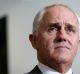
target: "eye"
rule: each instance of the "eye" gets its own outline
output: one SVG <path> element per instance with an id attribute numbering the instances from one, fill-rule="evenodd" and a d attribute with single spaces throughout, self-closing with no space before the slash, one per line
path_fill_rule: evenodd
<path id="1" fill-rule="evenodd" d="M 69 32 L 75 33 L 75 29 L 72 27 L 69 26 L 65 29 Z"/>
<path id="2" fill-rule="evenodd" d="M 48 32 L 51 32 L 59 30 L 55 27 L 50 27 L 48 30 Z"/>
<path id="3" fill-rule="evenodd" d="M 50 23 L 48 27 L 48 32 L 55 32 L 61 29 L 61 28 L 59 24 L 60 23 Z"/>

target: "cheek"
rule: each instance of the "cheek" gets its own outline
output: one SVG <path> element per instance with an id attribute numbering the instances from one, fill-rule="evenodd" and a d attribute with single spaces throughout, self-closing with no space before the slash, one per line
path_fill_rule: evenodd
<path id="1" fill-rule="evenodd" d="M 78 39 L 79 38 L 73 38 L 71 39 L 72 49 L 73 55 L 75 55 L 77 51 L 79 42 Z"/>
<path id="2" fill-rule="evenodd" d="M 54 38 L 52 37 L 48 37 L 44 39 L 44 45 L 46 50 L 47 48 L 48 52 L 52 52 L 54 48 L 54 42 L 53 44 Z"/>
<path id="3" fill-rule="evenodd" d="M 72 44 L 73 47 L 78 47 L 78 45 L 79 41 L 77 37 L 75 38 L 71 38 L 71 40 L 70 40 Z"/>
<path id="4" fill-rule="evenodd" d="M 49 49 L 47 50 L 52 50 L 50 49 L 54 48 L 53 40 L 52 39 L 48 39 L 50 40 L 47 40 L 46 47 Z"/>
<path id="5" fill-rule="evenodd" d="M 41 38 L 40 36 L 38 43 L 39 41 L 39 45 L 42 45 L 40 46 L 46 50 L 49 50 L 53 48 L 54 47 L 53 42 L 54 38 L 51 36 L 42 36 Z"/>
<path id="6" fill-rule="evenodd" d="M 43 41 L 43 55 L 44 53 L 47 58 L 53 57 L 52 56 L 54 52 L 54 49 L 53 38 L 50 38 L 46 39 L 46 37 Z"/>

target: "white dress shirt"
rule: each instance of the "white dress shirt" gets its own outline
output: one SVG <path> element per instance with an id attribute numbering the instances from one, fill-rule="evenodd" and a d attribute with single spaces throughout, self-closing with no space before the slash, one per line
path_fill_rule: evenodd
<path id="1" fill-rule="evenodd" d="M 40 69 L 43 74 L 62 74 L 53 69 L 39 62 L 38 65 L 39 70 Z M 72 70 L 70 68 L 69 71 L 66 73 L 64 74 L 72 74 Z"/>

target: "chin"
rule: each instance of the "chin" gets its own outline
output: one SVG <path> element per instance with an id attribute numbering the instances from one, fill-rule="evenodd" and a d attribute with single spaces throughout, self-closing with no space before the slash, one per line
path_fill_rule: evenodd
<path id="1" fill-rule="evenodd" d="M 67 63 L 72 59 L 70 57 L 66 56 L 59 56 L 51 59 L 53 59 L 53 63 L 55 61 L 57 63 Z"/>
<path id="2" fill-rule="evenodd" d="M 64 64 L 69 62 L 69 60 L 63 59 L 57 59 L 57 61 L 56 62 Z"/>

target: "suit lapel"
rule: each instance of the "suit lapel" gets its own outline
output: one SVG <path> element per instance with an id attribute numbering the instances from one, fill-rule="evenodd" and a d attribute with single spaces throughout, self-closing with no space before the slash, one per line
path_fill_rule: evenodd
<path id="1" fill-rule="evenodd" d="M 37 65 L 36 65 L 32 71 L 28 73 L 24 73 L 27 74 L 42 74 L 42 73 L 39 69 Z"/>
<path id="2" fill-rule="evenodd" d="M 41 73 L 41 72 L 38 67 L 39 66 L 35 66 L 33 70 L 30 72 L 37 73 Z"/>

